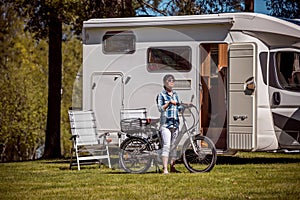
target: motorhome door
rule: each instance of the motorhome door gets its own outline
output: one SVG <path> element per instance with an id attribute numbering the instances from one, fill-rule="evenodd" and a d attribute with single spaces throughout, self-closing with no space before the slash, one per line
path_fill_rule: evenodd
<path id="1" fill-rule="evenodd" d="M 104 130 L 120 130 L 120 125 L 119 123 L 120 119 L 120 111 L 122 107 L 123 103 L 123 74 L 116 72 L 95 72 L 92 76 L 92 109 L 94 110 L 98 124 L 99 129 Z"/>
<path id="2" fill-rule="evenodd" d="M 228 98 L 228 130 L 228 141 L 229 149 L 237 149 L 250 150 L 254 148 L 255 142 L 254 138 L 255 134 L 255 125 L 254 121 L 255 117 L 255 93 L 256 88 L 255 79 L 255 46 L 252 44 L 233 44 L 229 46 L 229 64 L 228 83 L 229 81 L 228 89 L 229 93 Z"/>

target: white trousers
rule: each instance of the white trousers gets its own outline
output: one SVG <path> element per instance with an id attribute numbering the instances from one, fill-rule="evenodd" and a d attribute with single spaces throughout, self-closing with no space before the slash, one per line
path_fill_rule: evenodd
<path id="1" fill-rule="evenodd" d="M 163 142 L 162 151 L 161 156 L 167 157 L 171 156 L 170 157 L 174 159 L 177 157 L 176 151 L 176 147 L 175 149 L 174 144 L 177 138 L 178 134 L 178 129 L 176 129 L 172 134 L 171 132 L 168 128 L 162 127 L 161 128 L 161 134 Z"/>

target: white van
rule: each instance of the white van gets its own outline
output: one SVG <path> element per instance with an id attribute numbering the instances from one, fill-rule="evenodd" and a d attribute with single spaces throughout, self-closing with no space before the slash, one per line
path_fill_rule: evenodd
<path id="1" fill-rule="evenodd" d="M 190 101 L 192 95 L 196 96 L 193 102 L 199 108 L 201 117 L 199 131 L 213 140 L 219 152 L 233 152 L 237 150 L 256 151 L 264 151 L 282 149 L 300 149 L 300 26 L 283 20 L 261 14 L 247 13 L 228 13 L 220 14 L 189 16 L 145 17 L 102 19 L 93 19 L 83 22 L 83 97 L 82 110 L 94 110 L 101 131 L 120 132 L 120 113 L 122 109 L 135 108 L 146 108 L 148 116 L 159 118 L 159 114 L 156 104 L 156 96 L 162 89 L 162 80 L 164 75 L 173 74 L 176 80 L 175 89 L 184 103 Z"/>

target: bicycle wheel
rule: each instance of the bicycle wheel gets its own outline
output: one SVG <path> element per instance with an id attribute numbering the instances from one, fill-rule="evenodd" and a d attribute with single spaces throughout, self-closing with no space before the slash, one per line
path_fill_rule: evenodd
<path id="1" fill-rule="evenodd" d="M 185 167 L 191 172 L 195 173 L 204 172 L 208 172 L 213 168 L 216 163 L 217 157 L 217 155 L 214 143 L 207 137 L 199 135 L 195 135 L 193 139 L 193 143 L 195 147 L 195 152 L 189 138 L 186 141 L 183 146 L 183 159 Z"/>
<path id="2" fill-rule="evenodd" d="M 121 147 L 119 154 L 119 160 L 121 168 L 125 170 L 126 172 L 131 173 L 145 173 L 150 167 L 152 163 L 152 159 L 153 159 L 150 154 L 151 147 L 150 146 L 144 139 L 137 137 L 129 137 L 122 142 Z"/>

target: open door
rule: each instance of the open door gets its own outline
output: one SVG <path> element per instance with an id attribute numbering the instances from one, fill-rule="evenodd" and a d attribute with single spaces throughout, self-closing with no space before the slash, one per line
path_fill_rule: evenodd
<path id="1" fill-rule="evenodd" d="M 97 72 L 92 75 L 92 108 L 96 116 L 97 121 L 97 125 L 100 130 L 111 130 L 109 131 L 116 130 L 116 131 L 120 130 L 120 111 L 123 106 L 124 87 L 123 84 L 123 74 L 118 72 Z"/>
<path id="2" fill-rule="evenodd" d="M 233 44 L 229 46 L 229 51 L 228 88 L 228 130 L 228 141 L 229 149 L 237 149 L 250 150 L 255 148 L 255 105 L 256 84 L 255 81 L 255 53 L 256 49 L 254 44 Z"/>
<path id="3" fill-rule="evenodd" d="M 200 102 L 201 108 L 200 112 L 201 120 L 201 131 L 204 135 L 208 137 L 214 142 L 217 149 L 227 150 L 227 105 L 226 101 L 227 95 L 227 82 L 228 48 L 228 44 L 224 43 L 201 43 L 200 47 L 201 57 L 201 67 L 199 75 L 201 83 Z"/>

